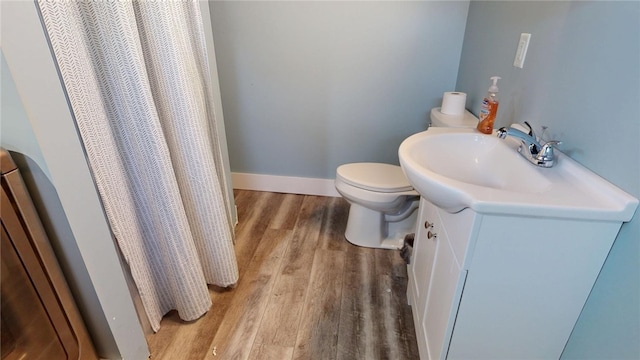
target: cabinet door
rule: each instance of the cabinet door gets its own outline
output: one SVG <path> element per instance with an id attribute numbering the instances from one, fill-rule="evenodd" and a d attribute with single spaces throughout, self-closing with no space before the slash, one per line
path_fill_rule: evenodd
<path id="1" fill-rule="evenodd" d="M 424 312 L 426 305 L 426 299 L 429 288 L 432 270 L 436 252 L 436 244 L 435 239 L 429 239 L 427 235 L 429 231 L 434 231 L 434 224 L 437 218 L 437 210 L 435 206 L 422 198 L 420 206 L 420 214 L 418 226 L 414 242 L 414 251 L 411 261 L 412 265 L 411 270 L 411 275 L 416 299 L 413 311 L 415 311 L 419 319 L 423 317 Z"/>
<path id="2" fill-rule="evenodd" d="M 432 270 L 436 252 L 436 244 L 433 238 L 429 239 L 427 235 L 429 231 L 433 231 L 433 227 L 437 216 L 437 210 L 434 205 L 423 199 L 421 199 L 418 221 L 416 227 L 413 254 L 409 268 L 409 275 L 408 294 L 412 307 L 413 318 L 416 331 L 416 335 L 420 354 L 424 360 L 428 353 L 426 339 L 426 335 L 421 324 L 424 317 L 431 278 Z"/>
<path id="3" fill-rule="evenodd" d="M 465 278 L 461 276 L 461 270 L 455 259 L 453 251 L 444 232 L 436 227 L 437 237 L 435 237 L 436 253 L 424 316 L 420 325 L 426 338 L 428 351 L 428 360 L 445 359 L 462 288 Z"/>

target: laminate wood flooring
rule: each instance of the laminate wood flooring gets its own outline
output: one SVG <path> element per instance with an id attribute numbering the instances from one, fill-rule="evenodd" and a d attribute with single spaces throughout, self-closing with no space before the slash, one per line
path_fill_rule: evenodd
<path id="1" fill-rule="evenodd" d="M 411 312 L 406 299 L 407 274 L 405 265 L 397 251 L 361 248 L 348 243 L 344 238 L 349 205 L 342 198 L 336 198 L 238 190 L 234 194 L 238 211 L 239 223 L 236 228 L 236 252 L 241 277 L 235 289 L 209 288 L 213 304 L 209 312 L 196 321 L 183 322 L 174 310 L 164 317 L 159 332 L 147 336 L 152 359 L 202 359 L 303 360 L 360 359 L 364 360 L 391 359 L 406 360 L 419 359 Z"/>

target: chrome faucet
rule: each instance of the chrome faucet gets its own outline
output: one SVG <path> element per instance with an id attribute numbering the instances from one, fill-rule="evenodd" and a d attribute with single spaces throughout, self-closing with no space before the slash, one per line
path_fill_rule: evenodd
<path id="1" fill-rule="evenodd" d="M 540 139 L 536 136 L 528 122 L 523 123 L 529 128 L 529 132 L 527 133 L 512 127 L 502 127 L 497 132 L 497 136 L 502 139 L 504 139 L 508 136 L 517 137 L 521 142 L 518 152 L 524 157 L 532 163 L 538 166 L 547 168 L 552 167 L 555 163 L 556 158 L 554 152 L 554 146 L 561 144 L 561 142 L 553 140 L 540 145 Z"/>

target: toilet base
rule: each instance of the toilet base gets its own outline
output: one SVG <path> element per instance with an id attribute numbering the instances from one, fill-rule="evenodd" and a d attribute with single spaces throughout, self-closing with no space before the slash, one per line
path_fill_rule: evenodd
<path id="1" fill-rule="evenodd" d="M 406 234 L 415 232 L 415 225 L 417 217 L 416 207 L 408 210 L 412 213 L 402 220 L 398 221 L 385 221 L 385 216 L 382 212 L 375 211 L 357 204 L 352 203 L 349 212 L 349 216 L 345 233 L 345 238 L 354 245 L 371 248 L 394 249 L 399 249 L 403 246 L 404 238 Z"/>

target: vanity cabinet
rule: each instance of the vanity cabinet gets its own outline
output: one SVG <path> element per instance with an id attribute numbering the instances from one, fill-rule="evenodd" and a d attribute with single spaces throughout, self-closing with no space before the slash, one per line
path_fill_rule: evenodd
<path id="1" fill-rule="evenodd" d="M 408 297 L 412 309 L 421 359 L 558 359 L 562 351 L 620 227 L 618 222 L 514 216 L 499 214 L 479 214 L 468 208 L 454 214 L 448 213 L 422 197 L 420 207 L 413 253 L 408 270 L 409 276 Z"/>
<path id="2" fill-rule="evenodd" d="M 413 315 L 421 357 L 431 359 L 445 358 L 448 343 L 455 318 L 458 300 L 466 277 L 466 271 L 462 270 L 461 262 L 463 254 L 455 254 L 454 247 L 450 241 L 447 230 L 453 230 L 453 236 L 465 235 L 465 226 L 455 230 L 456 224 L 451 223 L 449 218 L 442 219 L 438 208 L 422 197 L 419 212 L 419 221 L 414 242 L 414 251 L 409 268 L 410 280 L 408 291 L 409 298 L 413 309 Z M 458 234 L 461 229 L 463 234 Z"/>

